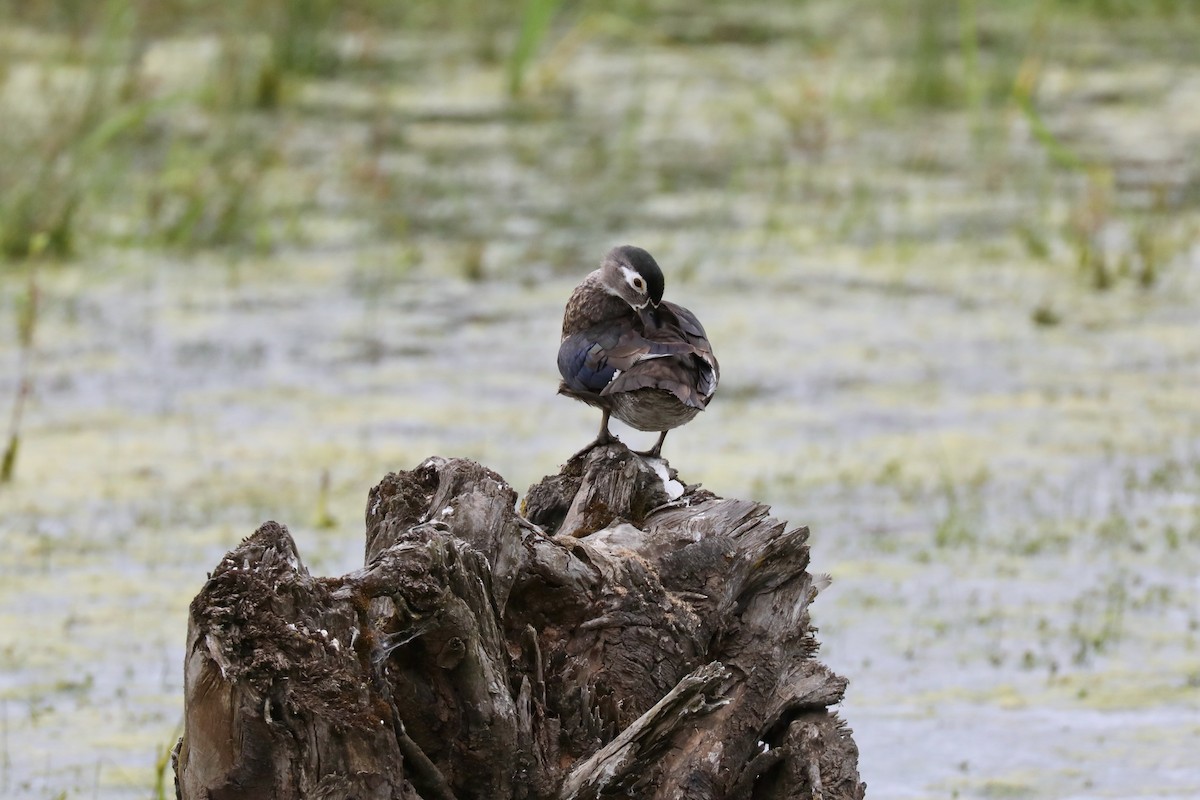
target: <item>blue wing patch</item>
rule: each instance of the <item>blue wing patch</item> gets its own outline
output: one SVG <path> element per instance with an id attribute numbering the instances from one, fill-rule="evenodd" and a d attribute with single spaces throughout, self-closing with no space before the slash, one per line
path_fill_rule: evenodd
<path id="1" fill-rule="evenodd" d="M 597 394 L 607 386 L 617 371 L 615 367 L 609 366 L 605 349 L 598 343 L 591 340 L 584 331 L 573 335 L 564 340 L 560 346 L 557 360 L 560 373 L 566 385 L 572 390 L 577 392 Z"/>

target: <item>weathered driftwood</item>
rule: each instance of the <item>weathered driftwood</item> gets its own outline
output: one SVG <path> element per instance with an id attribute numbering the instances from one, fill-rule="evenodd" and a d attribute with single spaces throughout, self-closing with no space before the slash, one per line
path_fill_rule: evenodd
<path id="1" fill-rule="evenodd" d="M 485 800 L 614 797 L 768 799 L 862 797 L 854 741 L 830 707 L 841 700 L 846 682 L 818 663 L 807 609 L 819 587 L 808 571 L 807 529 L 788 530 L 757 502 L 723 499 L 694 487 L 683 488 L 619 444 L 597 448 L 530 489 L 519 515 L 514 492 L 498 475 L 471 461 L 431 458 L 412 471 L 387 475 L 368 497 L 365 568 L 337 579 L 309 576 L 285 527 L 269 522 L 224 558 L 191 606 L 185 673 L 185 731 L 176 755 L 177 787 L 182 798 L 375 798 Z"/>

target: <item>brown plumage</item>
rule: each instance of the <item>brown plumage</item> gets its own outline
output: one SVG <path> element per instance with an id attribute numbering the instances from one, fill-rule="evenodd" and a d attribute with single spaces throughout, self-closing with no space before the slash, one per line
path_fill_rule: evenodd
<path id="1" fill-rule="evenodd" d="M 664 281 L 661 269 L 646 250 L 624 245 L 609 252 L 598 270 L 590 273 L 571 295 L 566 306 L 557 365 L 563 378 L 559 392 L 603 410 L 600 433 L 590 447 L 615 440 L 607 428 L 610 414 L 639 430 L 660 432 L 659 440 L 647 455 L 658 457 L 667 431 L 690 421 L 711 400 L 719 381 L 719 366 L 700 321 L 686 308 L 662 300 Z"/>

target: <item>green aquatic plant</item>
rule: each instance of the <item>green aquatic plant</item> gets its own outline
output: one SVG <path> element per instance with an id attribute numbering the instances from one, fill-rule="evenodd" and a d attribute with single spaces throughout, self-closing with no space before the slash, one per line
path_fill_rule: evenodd
<path id="1" fill-rule="evenodd" d="M 7 443 L 0 459 L 0 484 L 11 482 L 14 476 L 17 458 L 21 441 L 21 434 L 25 406 L 33 388 L 33 369 L 35 333 L 38 321 L 40 290 L 35 266 L 31 265 L 25 293 L 17 298 L 16 335 L 18 350 L 17 380 L 11 410 Z M 44 247 L 44 239 L 38 239 L 33 246 L 36 252 Z"/>
<path id="2" fill-rule="evenodd" d="M 174 751 L 183 729 L 182 720 L 164 744 L 156 749 L 153 768 L 154 776 L 154 783 L 152 796 L 153 800 L 166 800 L 175 796 L 174 787 L 174 772 L 172 764 Z"/>
<path id="3" fill-rule="evenodd" d="M 289 77 L 332 76 L 341 64 L 341 58 L 333 43 L 341 5 L 333 0 L 283 0 L 266 11 L 269 41 L 269 55 L 259 65 L 253 91 L 253 106 L 261 110 L 275 110 L 282 104 L 285 84 Z M 233 36 L 240 37 L 244 35 L 242 31 L 234 30 Z"/>
<path id="4" fill-rule="evenodd" d="M 920 0 L 911 14 L 915 29 L 913 42 L 908 61 L 903 64 L 902 92 L 908 103 L 916 107 L 931 108 L 948 108 L 958 105 L 962 95 L 962 88 L 955 77 L 948 63 L 950 54 L 944 40 L 945 32 L 943 28 L 947 17 L 946 4 L 941 0 Z"/>
<path id="5" fill-rule="evenodd" d="M 991 544 L 983 538 L 984 502 L 984 492 L 990 478 L 986 470 L 980 470 L 971 475 L 959 474 L 947 463 L 936 488 L 936 494 L 940 495 L 942 511 L 934 526 L 934 544 L 937 549 L 962 548 L 973 550 L 981 544 Z"/>
<path id="6" fill-rule="evenodd" d="M 1077 664 L 1086 664 L 1096 655 L 1108 653 L 1117 647 L 1124 637 L 1126 612 L 1130 605 L 1129 578 L 1125 570 L 1120 570 L 1109 576 L 1102 585 L 1084 592 L 1072 604 L 1073 618 L 1069 626 L 1069 634 L 1074 646 L 1073 661 Z"/>
<path id="7" fill-rule="evenodd" d="M 269 248 L 274 240 L 262 185 L 268 173 L 280 160 L 278 147 L 269 129 L 232 117 L 224 125 L 214 124 L 209 133 L 199 139 L 176 134 L 167 148 L 159 169 L 152 174 L 149 188 L 145 195 L 144 235 L 149 241 L 188 252 L 211 248 L 248 247 L 261 250 Z"/>
<path id="8" fill-rule="evenodd" d="M 523 92 L 528 71 L 539 49 L 543 44 L 561 4 L 561 0 L 525 0 L 515 42 L 506 63 L 507 85 L 510 96 L 519 97 Z"/>
<path id="9" fill-rule="evenodd" d="M 313 526 L 318 529 L 325 530 L 336 528 L 337 521 L 330 511 L 331 479 L 329 469 L 327 468 L 321 471 L 316 501 L 316 508 L 313 520 Z"/>
<path id="10" fill-rule="evenodd" d="M 38 254 L 63 259 L 76 254 L 80 222 L 90 202 L 101 199 L 113 190 L 128 153 L 113 144 L 140 128 L 161 104 L 143 96 L 137 79 L 132 32 L 133 21 L 128 5 L 120 0 L 111 0 L 104 7 L 100 29 L 83 43 L 80 67 L 54 62 L 39 63 L 38 88 L 45 99 L 35 112 L 23 107 L 6 109 L 6 124 L 0 127 L 0 241 L 0 255 L 15 262 Z"/>
<path id="11" fill-rule="evenodd" d="M 329 75 L 335 70 L 339 62 L 337 53 L 331 45 L 330 34 L 337 29 L 337 16 L 341 4 L 333 0 L 286 0 L 278 5 L 271 31 L 273 60 L 280 70 L 299 74 L 314 75 Z"/>

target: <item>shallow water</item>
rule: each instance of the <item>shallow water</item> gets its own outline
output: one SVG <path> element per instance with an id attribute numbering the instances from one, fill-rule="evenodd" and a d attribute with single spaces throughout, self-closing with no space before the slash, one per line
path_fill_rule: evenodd
<path id="1" fill-rule="evenodd" d="M 1053 171 L 1022 117 L 1001 114 L 986 151 L 973 146 L 967 113 L 932 113 L 923 121 L 867 114 L 890 64 L 869 52 L 870 31 L 824 53 L 797 46 L 798 33 L 756 43 L 584 42 L 559 62 L 541 111 L 516 120 L 502 113 L 500 67 L 466 60 L 422 62 L 423 42 L 399 39 L 394 50 L 421 68 L 385 88 L 350 77 L 306 83 L 281 138 L 284 161 L 272 184 L 308 187 L 300 211 L 280 200 L 298 235 L 271 257 L 178 257 L 124 247 L 41 272 L 45 311 L 38 333 L 36 384 L 15 483 L 0 489 L 0 795 L 143 797 L 152 791 L 155 759 L 178 735 L 186 606 L 220 556 L 267 518 L 287 523 L 314 572 L 341 573 L 361 563 L 365 491 L 387 470 L 412 468 L 431 454 L 477 458 L 523 490 L 594 435 L 596 412 L 553 394 L 560 309 L 572 287 L 612 243 L 635 242 L 654 252 L 667 274 L 667 296 L 699 313 L 722 362 L 722 387 L 711 409 L 667 439 L 664 453 L 685 479 L 727 496 L 757 497 L 812 533 L 814 569 L 835 579 L 813 607 L 825 661 L 852 680 L 842 712 L 854 731 L 871 797 L 1197 797 L 1200 788 L 1200 473 L 1200 211 L 1200 68 L 1186 62 L 1046 67 L 1047 118 L 1063 138 L 1116 163 L 1117 199 L 1136 209 L 1145 174 L 1182 198 L 1157 223 L 1180 242 L 1148 290 L 1125 278 L 1097 293 L 1075 266 L 1068 229 L 1086 190 L 1080 175 Z M 402 239 L 388 238 L 343 173 L 370 164 L 387 190 L 372 202 L 405 218 Z M 1121 253 L 1143 217 L 1114 211 L 1096 236 Z M 382 105 L 401 134 L 379 155 L 368 145 Z M 12 397 L 15 343 L 0 339 L 0 399 Z M 1049 252 L 1034 256 L 1025 242 L 1030 225 Z M 1031 319 L 1042 305 L 1062 319 L 1048 326 Z M 0 330 L 13 330 L 13 303 L 3 303 Z M 24 284 L 12 274 L 0 277 L 6 298 Z M 816 3 L 812 26 L 825 26 L 830 6 Z"/>

